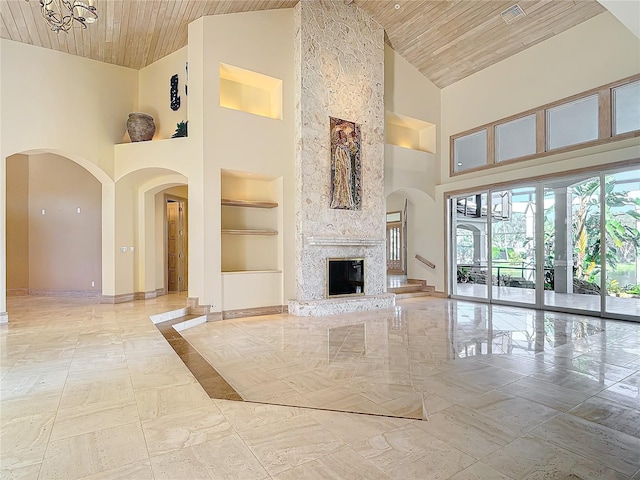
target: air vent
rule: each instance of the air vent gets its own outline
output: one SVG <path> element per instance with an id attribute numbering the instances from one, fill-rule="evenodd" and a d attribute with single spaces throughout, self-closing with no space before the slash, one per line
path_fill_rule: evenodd
<path id="1" fill-rule="evenodd" d="M 525 16 L 526 14 L 524 10 L 517 4 L 512 6 L 501 12 L 501 16 L 505 23 L 510 24 Z"/>

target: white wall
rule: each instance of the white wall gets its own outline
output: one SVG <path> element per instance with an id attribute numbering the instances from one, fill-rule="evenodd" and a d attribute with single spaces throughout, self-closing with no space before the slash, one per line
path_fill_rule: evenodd
<path id="1" fill-rule="evenodd" d="M 440 167 L 441 91 L 401 56 L 385 45 L 385 109 L 389 112 L 409 117 L 434 124 L 436 131 L 436 146 L 435 153 L 413 150 L 390 144 L 385 144 L 385 195 L 387 195 L 387 211 L 402 209 L 403 199 L 408 197 L 407 250 L 407 274 L 409 278 L 426 280 L 429 285 L 434 285 L 439 292 L 444 288 L 441 272 L 445 266 L 441 260 L 442 238 L 434 234 L 432 218 L 439 214 L 436 192 L 436 187 L 440 179 Z M 438 265 L 435 271 L 414 259 L 418 253 Z"/>
<path id="2" fill-rule="evenodd" d="M 4 260 L 6 236 L 5 227 L 6 157 L 18 153 L 52 152 L 67 157 L 85 168 L 102 183 L 102 279 L 103 293 L 112 294 L 115 289 L 114 248 L 114 191 L 112 177 L 114 166 L 113 145 L 122 141 L 125 136 L 125 123 L 129 113 L 138 109 L 138 71 L 103 63 L 43 48 L 28 45 L 0 38 L 0 139 L 0 250 L 3 260 L 0 264 L 0 314 L 6 310 L 5 289 L 6 264 Z"/>
<path id="3" fill-rule="evenodd" d="M 284 246 L 284 297 L 292 296 L 295 289 L 293 245 L 294 241 L 293 108 L 293 18 L 292 9 L 275 10 L 203 17 L 189 25 L 189 139 L 202 146 L 201 153 L 202 169 L 198 177 L 189 177 L 189 212 L 190 234 L 189 249 L 190 259 L 189 296 L 198 298 L 201 304 L 212 304 L 214 312 L 224 310 L 222 291 L 221 262 L 221 200 L 220 182 L 222 169 L 242 171 L 278 178 L 283 176 L 283 228 L 281 233 Z M 283 120 L 264 117 L 220 106 L 220 66 L 221 62 L 282 80 L 283 84 Z"/>
<path id="4" fill-rule="evenodd" d="M 587 167 L 591 167 L 640 158 L 640 142 L 638 138 L 619 141 L 566 153 L 547 156 L 539 159 L 499 166 L 483 171 L 449 177 L 449 136 L 469 129 L 604 85 L 640 72 L 640 41 L 609 13 L 606 12 L 579 25 L 447 87 L 442 90 L 441 169 L 441 182 L 436 188 L 436 209 L 429 219 L 434 245 L 429 255 L 434 258 L 445 258 L 444 238 L 445 234 L 444 201 L 447 192 L 486 186 L 502 182 L 520 182 L 524 179 Z M 444 286 L 444 271 L 437 283 Z"/>
<path id="5" fill-rule="evenodd" d="M 640 3 L 636 0 L 599 0 L 597 1 L 606 8 L 623 24 L 637 37 L 640 38 Z"/>
<path id="6" fill-rule="evenodd" d="M 51 154 L 29 155 L 29 287 L 32 293 L 50 295 L 66 293 L 73 295 L 99 295 L 101 291 L 101 183 L 82 167 L 65 158 Z"/>
<path id="7" fill-rule="evenodd" d="M 125 135 L 127 114 L 138 109 L 138 71 L 104 63 L 52 50 L 2 39 L 2 63 L 1 67 L 2 87 L 2 157 L 35 149 L 43 149 L 64 154 L 72 158 L 77 156 L 97 166 L 109 175 L 113 174 L 113 145 L 121 142 Z"/>
<path id="8" fill-rule="evenodd" d="M 185 87 L 187 80 L 186 64 L 187 60 L 187 46 L 170 54 L 139 71 L 139 110 L 153 116 L 156 129 L 154 139 L 162 139 L 171 138 L 175 131 L 177 123 L 188 120 L 188 105 Z M 171 76 L 178 74 L 178 91 L 180 99 L 180 108 L 175 111 L 170 108 L 170 86 Z"/>
<path id="9" fill-rule="evenodd" d="M 610 14 L 606 12 L 581 24 L 443 89 L 442 93 L 441 170 L 441 183 L 456 181 L 449 177 L 449 136 L 516 114 L 635 74 L 640 72 L 640 41 Z M 548 163 L 552 161 L 549 156 L 542 159 L 498 167 L 500 171 L 519 169 L 526 165 Z M 473 176 L 481 185 L 483 173 L 474 172 Z M 579 151 L 573 156 L 580 157 Z"/>

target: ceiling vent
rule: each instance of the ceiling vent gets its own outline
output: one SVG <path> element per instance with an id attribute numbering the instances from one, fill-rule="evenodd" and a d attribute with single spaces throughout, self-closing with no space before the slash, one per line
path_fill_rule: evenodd
<path id="1" fill-rule="evenodd" d="M 520 5 L 516 4 L 501 12 L 501 16 L 505 23 L 510 24 L 527 15 Z"/>

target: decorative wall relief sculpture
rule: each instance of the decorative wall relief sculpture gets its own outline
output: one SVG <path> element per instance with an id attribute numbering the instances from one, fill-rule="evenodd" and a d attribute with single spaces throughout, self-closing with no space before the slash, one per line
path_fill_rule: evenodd
<path id="1" fill-rule="evenodd" d="M 176 74 L 171 77 L 170 88 L 170 106 L 173 111 L 177 111 L 180 107 L 181 104 L 178 89 L 178 74 Z"/>
<path id="2" fill-rule="evenodd" d="M 330 117 L 331 159 L 331 200 L 330 207 L 333 209 L 360 210 L 362 189 L 361 184 L 361 136 L 360 125 L 353 122 Z"/>

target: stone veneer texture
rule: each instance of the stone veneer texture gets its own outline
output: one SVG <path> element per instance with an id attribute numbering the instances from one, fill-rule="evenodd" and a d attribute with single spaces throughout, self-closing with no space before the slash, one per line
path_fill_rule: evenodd
<path id="1" fill-rule="evenodd" d="M 384 154 L 384 32 L 381 26 L 355 4 L 347 5 L 343 1 L 301 0 L 295 8 L 295 40 L 296 166 L 296 246 L 298 262 L 296 266 L 297 301 L 325 299 L 326 258 L 365 257 L 365 295 L 377 295 L 385 292 L 385 241 Z M 331 160 L 329 126 L 329 116 L 360 123 L 362 139 L 362 208 L 358 211 L 330 209 L 330 178 Z M 345 245 L 310 245 L 309 238 L 345 238 Z M 361 245 L 354 245 L 353 239 L 364 239 Z"/>

